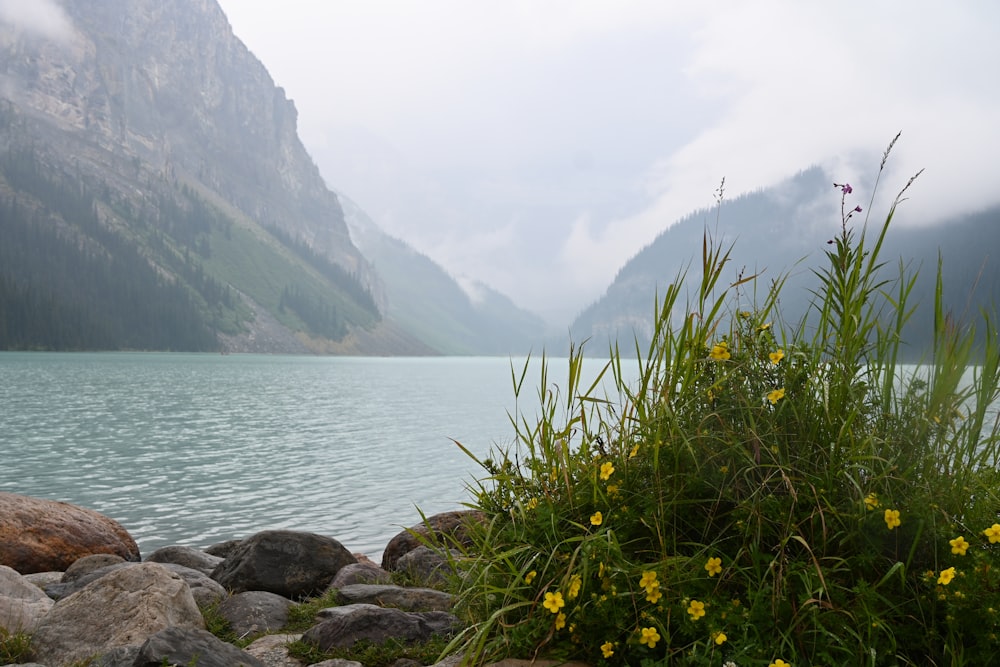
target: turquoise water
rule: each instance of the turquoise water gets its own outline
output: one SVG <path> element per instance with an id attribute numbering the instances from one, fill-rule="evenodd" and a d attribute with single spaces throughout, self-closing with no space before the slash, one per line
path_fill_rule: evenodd
<path id="1" fill-rule="evenodd" d="M 355 358 L 137 353 L 0 353 L 0 490 L 71 502 L 102 512 L 121 522 L 137 541 L 143 554 L 172 543 L 201 547 L 271 528 L 309 530 L 332 536 L 353 551 L 377 556 L 391 536 L 421 520 L 417 508 L 428 514 L 459 508 L 469 498 L 465 485 L 480 472 L 450 439 L 458 440 L 479 456 L 514 437 L 508 414 L 514 407 L 510 360 L 498 358 Z M 523 394 L 537 403 L 538 372 L 529 373 Z M 556 360 L 549 374 L 553 383 L 565 379 L 565 360 Z M 521 405 L 523 411 L 534 413 L 535 405 Z"/>

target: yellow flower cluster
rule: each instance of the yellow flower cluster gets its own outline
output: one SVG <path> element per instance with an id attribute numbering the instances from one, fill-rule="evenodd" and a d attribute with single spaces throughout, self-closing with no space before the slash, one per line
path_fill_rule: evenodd
<path id="1" fill-rule="evenodd" d="M 899 510 L 890 509 L 886 509 L 884 513 L 884 520 L 889 530 L 891 530 L 901 525 L 900 513 Z"/>
<path id="2" fill-rule="evenodd" d="M 773 365 L 778 365 L 785 355 L 784 354 L 784 350 L 780 349 L 776 351 L 769 354 L 769 359 Z"/>
<path id="3" fill-rule="evenodd" d="M 611 462 L 606 462 L 601 465 L 600 470 L 600 479 L 604 481 L 608 480 L 614 472 L 615 468 Z"/>
<path id="4" fill-rule="evenodd" d="M 711 359 L 719 361 L 728 360 L 731 356 L 728 348 L 728 344 L 725 340 L 718 343 L 714 344 L 709 355 Z"/>
<path id="5" fill-rule="evenodd" d="M 658 602 L 662 595 L 659 589 L 660 584 L 657 579 L 657 574 L 652 571 L 644 571 L 641 577 L 639 584 L 646 591 L 646 601 L 654 604 Z"/>
<path id="6" fill-rule="evenodd" d="M 865 497 L 864 502 L 866 509 L 871 510 L 877 509 L 880 505 L 877 494 L 872 492 Z"/>
<path id="7" fill-rule="evenodd" d="M 544 598 L 543 607 L 549 610 L 551 613 L 556 614 L 560 613 L 561 608 L 565 607 L 565 602 L 561 592 L 558 591 L 554 592 L 546 592 Z"/>
<path id="8" fill-rule="evenodd" d="M 687 613 L 691 616 L 691 621 L 696 621 L 706 615 L 704 602 L 696 600 L 691 600 L 687 609 Z"/>
<path id="9" fill-rule="evenodd" d="M 722 572 L 721 558 L 715 557 L 710 557 L 706 563 L 704 568 L 708 573 L 710 577 L 714 576 Z"/>
<path id="10" fill-rule="evenodd" d="M 656 644 L 661 638 L 655 627 L 647 627 L 641 629 L 639 643 L 647 646 L 651 649 L 655 647 Z"/>
<path id="11" fill-rule="evenodd" d="M 785 388 L 779 388 L 774 390 L 773 390 L 767 394 L 767 400 L 773 405 L 777 404 L 785 395 Z"/>

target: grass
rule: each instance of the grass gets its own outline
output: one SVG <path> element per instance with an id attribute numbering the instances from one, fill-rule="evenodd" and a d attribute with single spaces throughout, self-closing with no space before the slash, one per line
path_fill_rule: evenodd
<path id="1" fill-rule="evenodd" d="M 0 626 L 0 664 L 14 664 L 27 662 L 30 658 L 31 648 L 31 638 L 29 633 L 23 632 L 11 632 Z"/>
<path id="2" fill-rule="evenodd" d="M 942 302 L 940 276 L 934 297 L 935 343 L 925 365 L 916 369 L 898 364 L 903 327 L 913 311 L 914 274 L 892 270 L 880 253 L 909 180 L 879 227 L 870 227 L 848 184 L 838 184 L 842 218 L 826 249 L 809 313 L 798 322 L 785 322 L 780 309 L 783 278 L 740 277 L 724 281 L 730 252 L 705 235 L 699 276 L 678 275 L 656 306 L 654 341 L 638 355 L 638 382 L 626 382 L 621 353 L 613 348 L 603 378 L 581 385 L 582 348 L 571 348 L 568 377 L 560 386 L 550 382 L 543 358 L 537 412 L 530 418 L 515 413 L 516 444 L 479 461 L 486 475 L 472 489 L 471 504 L 487 516 L 466 553 L 467 581 L 458 607 L 469 628 L 450 644 L 478 662 L 507 656 L 579 659 L 597 665 L 762 665 L 993 665 L 1000 642 L 1000 507 L 998 427 L 987 418 L 1000 393 L 1000 356 L 994 315 L 982 314 L 986 345 L 975 350 L 975 326 L 954 320 Z M 512 376 L 520 403 L 528 365 Z M 605 395 L 596 392 L 605 379 L 615 387 Z"/>

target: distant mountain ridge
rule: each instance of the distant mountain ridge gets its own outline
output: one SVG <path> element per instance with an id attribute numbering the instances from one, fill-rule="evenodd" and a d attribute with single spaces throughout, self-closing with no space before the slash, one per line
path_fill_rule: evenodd
<path id="1" fill-rule="evenodd" d="M 703 235 L 708 233 L 720 247 L 733 246 L 731 260 L 722 278 L 727 284 L 760 272 L 757 290 L 766 290 L 778 277 L 788 277 L 782 293 L 781 311 L 793 326 L 809 309 L 810 290 L 818 285 L 813 270 L 823 265 L 826 242 L 839 232 L 839 192 L 833 186 L 833 181 L 821 168 L 812 167 L 774 187 L 722 201 L 720 206 L 697 211 L 674 223 L 624 265 L 603 295 L 576 318 L 569 329 L 573 341 L 589 340 L 591 349 L 598 350 L 616 341 L 624 354 L 634 352 L 636 341 L 644 351 L 652 334 L 654 310 L 666 287 L 684 273 L 688 289 L 698 286 Z M 899 221 L 907 214 L 905 203 L 890 228 L 881 257 L 886 264 L 882 275 L 890 280 L 897 275 L 900 260 L 910 269 L 920 269 L 910 305 L 919 305 L 906 331 L 909 354 L 916 359 L 927 349 L 931 332 L 934 283 L 939 252 L 943 260 L 944 302 L 962 322 L 975 322 L 979 308 L 992 309 L 1000 300 L 1000 225 L 1000 207 L 922 227 L 907 227 Z M 885 211 L 875 211 L 869 220 L 869 233 L 877 233 L 884 220 Z M 865 218 L 859 214 L 850 221 L 858 232 Z M 753 307 L 754 294 L 745 293 L 745 308 Z"/>
<path id="2" fill-rule="evenodd" d="M 61 0 L 65 23 L 60 30 L 40 31 L 28 25 L 0 21 L 0 215 L 0 349 L 163 349 L 356 354 L 437 354 L 455 349 L 446 333 L 439 348 L 428 344 L 432 317 L 396 320 L 391 291 L 351 239 L 338 198 L 327 186 L 297 135 L 297 111 L 263 66 L 236 37 L 216 0 Z M 462 350 L 479 354 L 498 347 L 481 344 L 472 336 Z"/>

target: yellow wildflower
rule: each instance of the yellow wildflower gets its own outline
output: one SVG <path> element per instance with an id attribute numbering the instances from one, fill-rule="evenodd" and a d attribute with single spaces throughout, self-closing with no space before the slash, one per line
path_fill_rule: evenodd
<path id="1" fill-rule="evenodd" d="M 952 554 L 960 555 L 964 556 L 970 545 L 962 535 L 949 541 L 952 548 L 951 550 Z"/>
<path id="2" fill-rule="evenodd" d="M 886 509 L 884 513 L 884 520 L 889 530 L 891 530 L 901 525 L 900 514 L 899 510 Z"/>
<path id="3" fill-rule="evenodd" d="M 631 449 L 629 455 L 629 459 L 633 458 L 637 455 L 640 448 L 640 444 L 635 444 Z"/>
<path id="4" fill-rule="evenodd" d="M 531 583 L 537 575 L 537 571 L 533 570 L 526 574 L 524 578 L 525 584 L 531 584 Z"/>
<path id="5" fill-rule="evenodd" d="M 646 645 L 651 649 L 654 648 L 656 644 L 661 638 L 655 627 L 647 627 L 641 629 L 639 643 Z"/>
<path id="6" fill-rule="evenodd" d="M 545 593 L 543 607 L 547 609 L 552 613 L 555 614 L 559 613 L 559 610 L 565 606 L 565 602 L 563 599 L 562 593 L 557 591 L 553 593 L 549 592 Z"/>
<path id="7" fill-rule="evenodd" d="M 555 625 L 555 629 L 559 630 L 565 627 L 566 621 L 566 614 L 559 612 L 556 618 Z"/>
<path id="8" fill-rule="evenodd" d="M 757 327 L 757 332 L 762 332 L 767 330 L 772 326 L 772 322 L 768 322 L 761 325 Z"/>
<path id="9" fill-rule="evenodd" d="M 659 587 L 659 583 L 657 580 L 657 573 L 653 571 L 644 571 L 640 579 L 639 585 L 648 591 Z"/>
<path id="10" fill-rule="evenodd" d="M 599 567 L 598 574 L 599 578 L 603 578 L 604 577 L 605 569 L 605 565 L 602 561 L 600 564 L 599 562 Z"/>
<path id="11" fill-rule="evenodd" d="M 590 518 L 590 523 L 594 526 L 600 526 L 603 522 L 603 516 L 601 511 L 596 511 Z"/>
<path id="12" fill-rule="evenodd" d="M 607 490 L 609 496 L 616 497 L 619 492 L 619 486 L 612 484 L 613 485 L 608 485 Z"/>
<path id="13" fill-rule="evenodd" d="M 569 599 L 575 599 L 579 594 L 582 583 L 582 577 L 578 574 L 574 574 L 571 578 L 568 590 L 567 597 Z"/>
<path id="14" fill-rule="evenodd" d="M 658 602 L 662 595 L 658 588 L 651 588 L 653 589 L 646 588 L 647 592 L 646 599 L 649 602 L 654 604 Z"/>
<path id="15" fill-rule="evenodd" d="M 773 365 L 777 365 L 784 357 L 783 348 L 776 351 L 769 353 L 769 359 Z"/>
<path id="16" fill-rule="evenodd" d="M 731 356 L 728 350 L 728 344 L 725 340 L 713 345 L 709 357 L 718 361 L 730 359 Z"/>
<path id="17" fill-rule="evenodd" d="M 696 600 L 692 600 L 687 608 L 687 612 L 691 617 L 692 621 L 696 621 L 705 615 L 704 604 L 703 602 Z"/>
<path id="18" fill-rule="evenodd" d="M 770 663 L 769 667 L 792 667 L 790 663 L 788 663 L 781 659 L 778 659 L 771 663 Z"/>
<path id="19" fill-rule="evenodd" d="M 785 396 L 785 388 L 779 388 L 774 390 L 773 390 L 767 394 L 767 400 L 773 405 L 775 404 Z"/>
<path id="20" fill-rule="evenodd" d="M 527 501 L 526 505 L 526 509 L 531 510 L 536 509 L 539 503 L 537 497 L 532 497 Z"/>
<path id="21" fill-rule="evenodd" d="M 724 632 L 719 631 L 712 634 L 712 638 L 715 644 L 720 646 L 726 642 L 728 638 Z"/>
<path id="22" fill-rule="evenodd" d="M 1000 542 L 1000 523 L 996 523 L 983 531 L 984 535 L 988 538 L 990 543 L 995 543 Z"/>
<path id="23" fill-rule="evenodd" d="M 880 503 L 877 494 L 872 492 L 865 497 L 864 502 L 867 510 L 873 510 L 879 507 Z"/>
<path id="24" fill-rule="evenodd" d="M 600 649 L 601 649 L 603 657 L 606 659 L 611 657 L 614 653 L 614 644 L 608 641 L 601 645 Z"/>
<path id="25" fill-rule="evenodd" d="M 704 568 L 708 573 L 710 577 L 721 573 L 722 569 L 721 562 L 721 558 L 715 557 L 710 557 L 706 563 Z"/>
<path id="26" fill-rule="evenodd" d="M 614 465 L 610 462 L 606 462 L 601 465 L 600 472 L 600 479 L 605 481 L 609 479 L 615 470 Z"/>
<path id="27" fill-rule="evenodd" d="M 956 574 L 955 567 L 951 567 L 941 571 L 939 578 L 937 583 L 943 585 L 948 585 L 952 581 Z"/>

